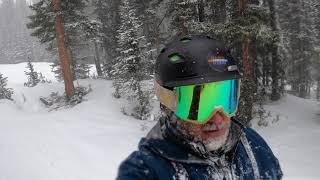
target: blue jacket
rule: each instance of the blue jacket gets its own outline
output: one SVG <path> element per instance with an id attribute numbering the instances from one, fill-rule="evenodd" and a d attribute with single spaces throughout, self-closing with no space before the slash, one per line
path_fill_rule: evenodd
<path id="1" fill-rule="evenodd" d="M 207 152 L 195 143 L 186 143 L 181 139 L 177 139 L 178 136 L 168 136 L 168 131 L 171 135 L 177 133 L 175 128 L 170 123 L 159 122 L 151 131 L 146 138 L 142 138 L 139 144 L 139 150 L 134 152 L 121 164 L 119 168 L 117 180 L 151 180 L 190 179 L 192 180 L 227 179 L 253 180 L 262 179 L 273 179 L 277 180 L 282 178 L 282 172 L 278 161 L 266 143 L 255 131 L 250 128 L 246 128 L 242 126 L 234 120 L 232 124 L 234 134 L 238 134 L 241 136 L 233 136 L 234 142 L 227 152 L 224 151 L 219 154 L 214 154 Z"/>

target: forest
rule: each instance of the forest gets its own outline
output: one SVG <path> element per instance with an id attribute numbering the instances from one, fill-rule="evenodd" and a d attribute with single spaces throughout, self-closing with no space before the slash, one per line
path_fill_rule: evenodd
<path id="1" fill-rule="evenodd" d="M 228 0 L 224 1 L 214 0 L 179 0 L 175 1 L 165 0 L 120 1 L 116 0 L 68 0 L 54 1 L 50 0 L 24 1 L 2 0 L 0 8 L 0 47 L 0 63 L 8 63 L 46 61 L 53 62 L 52 69 L 57 78 L 65 82 L 67 95 L 71 97 L 75 92 L 72 80 L 88 78 L 89 64 L 95 64 L 98 78 L 114 80 L 115 97 L 129 96 L 139 102 L 136 106 L 137 118 L 142 120 L 150 109 L 149 100 L 152 94 L 151 90 L 142 90 L 143 83 L 153 77 L 155 60 L 165 43 L 175 36 L 187 37 L 188 35 L 199 34 L 206 35 L 221 39 L 232 49 L 232 53 L 237 59 L 243 76 L 242 83 L 240 107 L 238 117 L 244 122 L 249 122 L 254 114 L 263 111 L 263 103 L 267 101 L 277 101 L 286 93 L 294 94 L 299 97 L 320 99 L 320 15 L 319 0 L 295 0 L 291 1 L 279 0 Z M 57 41 L 57 26 L 61 28 L 64 38 Z M 130 77 L 130 68 L 135 69 Z M 257 109 L 252 108 L 255 104 L 259 105 Z"/>
<path id="2" fill-rule="evenodd" d="M 286 179 L 319 179 L 319 170 L 320 130 L 320 0 L 126 0 L 0 0 L 0 180 L 14 179 L 50 180 L 65 179 L 69 180 L 90 179 L 99 180 L 112 179 L 132 170 L 149 177 L 160 168 L 162 173 L 167 164 L 174 167 L 179 178 L 182 170 L 199 159 L 201 167 L 195 163 L 193 179 L 235 179 L 238 171 L 242 179 L 278 179 L 282 177 Z M 166 45 L 174 39 L 182 43 L 190 43 L 199 36 L 205 39 L 222 41 L 230 51 L 227 55 L 237 62 L 231 66 L 241 74 L 236 77 L 186 85 L 194 91 L 184 96 L 190 105 L 187 116 L 200 112 L 200 93 L 205 94 L 205 110 L 210 111 L 205 119 L 181 119 L 176 111 L 158 102 L 166 98 L 178 105 L 178 94 L 187 89 L 182 86 L 166 87 L 159 84 L 156 71 L 160 57 L 168 49 Z M 148 156 L 144 159 L 131 162 L 137 167 L 121 169 L 121 163 L 131 154 L 139 156 L 149 149 L 156 150 L 157 158 Z M 200 88 L 217 86 L 220 82 L 229 83 L 229 90 L 203 92 Z M 181 56 L 166 55 L 172 64 L 180 61 Z M 210 59 L 204 59 L 206 68 L 215 71 L 208 63 Z M 218 57 L 218 63 L 229 61 L 227 57 Z M 231 112 L 214 110 L 222 106 Z M 182 156 L 181 164 L 171 160 Z M 215 105 L 215 97 L 225 98 Z M 152 160 L 164 158 L 160 165 Z M 164 96 L 158 96 L 161 90 L 165 91 Z M 149 168 L 149 159 L 155 167 Z M 181 174 L 188 178 L 188 171 Z"/>

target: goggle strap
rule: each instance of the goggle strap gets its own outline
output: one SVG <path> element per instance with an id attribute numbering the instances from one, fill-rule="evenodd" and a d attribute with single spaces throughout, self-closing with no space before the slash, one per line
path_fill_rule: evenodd
<path id="1" fill-rule="evenodd" d="M 161 103 L 169 109 L 174 112 L 176 111 L 176 106 L 177 96 L 175 92 L 165 88 L 161 86 L 155 81 L 155 92 L 157 97 Z"/>

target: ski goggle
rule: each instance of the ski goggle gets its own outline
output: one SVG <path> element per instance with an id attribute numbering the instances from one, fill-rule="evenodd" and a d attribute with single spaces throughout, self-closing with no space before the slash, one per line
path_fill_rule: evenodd
<path id="1" fill-rule="evenodd" d="M 227 80 L 196 85 L 180 86 L 175 88 L 171 91 L 158 85 L 156 87 L 156 92 L 159 99 L 161 103 L 174 112 L 176 116 L 183 120 L 189 121 L 195 123 L 204 123 L 208 120 L 218 112 L 222 112 L 228 116 L 229 118 L 236 114 L 240 93 L 240 80 L 236 79 L 232 80 Z"/>

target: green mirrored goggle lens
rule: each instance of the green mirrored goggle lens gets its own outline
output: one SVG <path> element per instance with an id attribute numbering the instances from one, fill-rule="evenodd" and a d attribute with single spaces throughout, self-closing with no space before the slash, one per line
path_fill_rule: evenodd
<path id="1" fill-rule="evenodd" d="M 207 120 L 210 116 L 215 108 L 223 108 L 224 112 L 231 116 L 231 115 L 235 113 L 237 108 L 239 92 L 239 80 L 227 80 L 223 81 L 215 82 L 199 85 L 193 85 L 177 87 L 176 86 L 175 90 L 178 96 L 177 105 L 177 109 L 175 113 L 179 118 L 187 120 L 194 120 L 200 122 Z"/>

